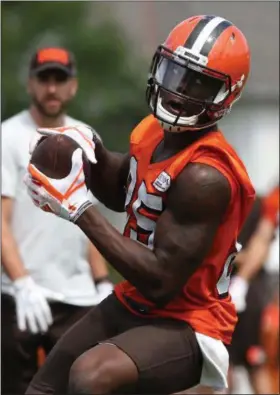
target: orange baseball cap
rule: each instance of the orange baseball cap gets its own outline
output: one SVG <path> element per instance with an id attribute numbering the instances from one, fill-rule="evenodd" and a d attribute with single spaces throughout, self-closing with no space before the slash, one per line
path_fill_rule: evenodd
<path id="1" fill-rule="evenodd" d="M 36 75 L 41 72 L 46 70 L 57 69 L 64 71 L 68 76 L 76 76 L 76 71 L 75 60 L 73 54 L 67 50 L 63 48 L 55 47 L 49 47 L 43 48 L 38 49 L 31 59 L 30 66 L 30 75 L 32 76 Z"/>

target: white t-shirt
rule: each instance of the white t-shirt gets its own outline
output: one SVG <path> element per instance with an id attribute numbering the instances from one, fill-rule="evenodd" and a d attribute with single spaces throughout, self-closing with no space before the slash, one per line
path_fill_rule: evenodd
<path id="1" fill-rule="evenodd" d="M 12 231 L 18 246 L 21 257 L 26 268 L 36 283 L 49 289 L 63 293 L 68 303 L 76 305 L 87 305 L 96 304 L 97 296 L 96 289 L 92 278 L 90 266 L 88 262 L 88 254 L 89 242 L 87 238 L 79 228 L 73 224 L 51 214 L 44 212 L 36 207 L 27 193 L 23 179 L 30 158 L 29 149 L 29 142 L 36 132 L 36 125 L 29 111 L 25 110 L 2 123 L 2 196 L 14 198 L 14 205 L 11 225 Z M 12 293 L 11 280 L 2 268 L 1 279 L 3 293 Z M 64 126 L 81 124 L 83 123 L 67 116 L 65 116 Z M 94 202 L 99 202 L 90 195 Z"/>

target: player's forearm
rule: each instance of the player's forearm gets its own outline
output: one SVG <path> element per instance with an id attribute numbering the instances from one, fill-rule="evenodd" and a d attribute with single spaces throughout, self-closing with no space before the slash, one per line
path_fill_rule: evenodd
<path id="1" fill-rule="evenodd" d="M 91 192 L 107 207 L 115 211 L 120 212 L 124 212 L 125 196 L 125 185 L 128 174 L 128 163 L 127 165 L 127 171 L 124 163 L 125 158 L 124 154 L 109 152 L 101 143 L 97 143 L 96 148 L 96 152 L 97 164 L 92 165 L 91 186 Z"/>
<path id="2" fill-rule="evenodd" d="M 89 262 L 94 280 L 98 280 L 106 277 L 109 275 L 107 265 L 105 260 L 98 250 L 96 248 L 91 242 L 89 245 Z"/>
<path id="3" fill-rule="evenodd" d="M 225 389 L 219 389 L 219 390 L 212 387 L 206 386 L 198 385 L 195 387 L 193 387 L 184 391 L 176 393 L 174 395 L 201 394 L 206 394 L 217 395 L 219 394 L 223 395 L 228 393 L 229 392 Z"/>
<path id="4" fill-rule="evenodd" d="M 5 270 L 12 281 L 16 280 L 18 278 L 22 277 L 28 273 L 24 267 L 24 266 L 21 258 L 19 252 L 17 244 L 13 236 L 9 226 L 6 221 L 2 221 L 2 235 L 1 239 L 2 243 L 2 263 Z"/>
<path id="5" fill-rule="evenodd" d="M 257 230 L 249 242 L 244 252 L 243 259 L 244 264 L 240 265 L 240 269 L 238 275 L 247 281 L 249 281 L 254 277 L 264 264 L 268 254 L 271 242 L 274 232 L 274 226 L 269 220 L 263 219 L 258 226 Z"/>
<path id="6" fill-rule="evenodd" d="M 148 300 L 157 303 L 161 294 L 163 288 L 162 283 L 162 272 L 159 268 L 159 263 L 154 253 L 146 247 L 135 241 L 121 235 L 95 208 L 91 207 L 83 213 L 76 223 L 101 253 L 121 275 L 137 288 Z"/>
<path id="7" fill-rule="evenodd" d="M 268 243 L 264 240 L 258 238 L 254 238 L 248 246 L 248 250 L 244 253 L 243 258 L 243 262 L 241 262 L 240 268 L 238 274 L 238 276 L 242 277 L 244 280 L 249 281 L 255 276 L 264 264 L 268 253 Z"/>

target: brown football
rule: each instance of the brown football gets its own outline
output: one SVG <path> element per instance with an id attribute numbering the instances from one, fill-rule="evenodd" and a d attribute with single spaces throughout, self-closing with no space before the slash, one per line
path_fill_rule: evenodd
<path id="1" fill-rule="evenodd" d="M 53 136 L 43 137 L 39 142 L 32 154 L 30 162 L 37 167 L 37 169 L 47 176 L 56 179 L 60 179 L 66 177 L 70 172 L 72 164 L 71 159 L 73 153 L 79 146 L 74 140 L 64 135 L 55 135 Z M 85 177 L 85 181 L 88 189 L 90 188 L 90 163 L 83 153 L 83 161 Z"/>

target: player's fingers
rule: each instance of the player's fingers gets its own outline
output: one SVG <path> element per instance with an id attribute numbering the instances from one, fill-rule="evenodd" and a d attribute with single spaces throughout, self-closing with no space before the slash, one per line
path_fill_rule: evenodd
<path id="1" fill-rule="evenodd" d="M 24 313 L 17 305 L 16 307 L 16 311 L 17 325 L 20 331 L 26 331 L 26 322 Z"/>
<path id="2" fill-rule="evenodd" d="M 78 130 L 73 128 L 68 130 L 64 133 L 69 137 L 72 138 L 82 149 L 89 161 L 93 163 L 93 164 L 97 163 L 97 161 L 95 155 L 95 145 L 91 138 L 90 138 L 82 132 Z"/>
<path id="3" fill-rule="evenodd" d="M 30 141 L 29 146 L 29 154 L 32 154 L 35 149 L 40 142 L 41 140 L 44 136 L 43 136 L 36 132 Z"/>
<path id="4" fill-rule="evenodd" d="M 96 164 L 97 162 L 97 160 L 93 149 L 89 148 L 87 148 L 84 150 L 88 159 L 91 163 Z"/>
<path id="5" fill-rule="evenodd" d="M 61 135 L 59 134 L 63 133 L 63 128 L 49 129 L 51 128 L 38 128 L 37 131 L 40 135 L 44 136 Z"/>
<path id="6" fill-rule="evenodd" d="M 39 331 L 36 321 L 35 316 L 33 309 L 27 309 L 25 313 L 26 315 L 26 319 L 28 327 L 33 334 L 37 334 Z"/>
<path id="7" fill-rule="evenodd" d="M 25 185 L 29 187 L 30 186 L 32 182 L 32 178 L 28 172 L 26 173 L 25 174 L 23 178 L 23 181 Z"/>
<path id="8" fill-rule="evenodd" d="M 42 204 L 41 197 L 37 192 L 35 192 L 32 190 L 28 188 L 27 192 L 30 197 L 35 205 L 38 206 L 40 206 Z"/>
<path id="9" fill-rule="evenodd" d="M 40 181 L 36 180 L 35 178 L 31 177 L 32 181 L 33 184 L 37 186 L 41 186 L 41 185 Z"/>
<path id="10" fill-rule="evenodd" d="M 46 316 L 44 309 L 47 307 L 43 304 L 42 305 L 41 301 L 37 303 L 34 306 L 34 311 L 36 318 L 37 323 L 39 328 L 41 332 L 47 332 L 49 325 L 49 321 L 48 323 L 49 317 L 50 316 Z"/>
<path id="11" fill-rule="evenodd" d="M 73 127 L 49 129 L 47 128 L 41 128 L 37 129 L 37 132 L 44 136 L 48 136 L 57 135 L 63 133 L 78 143 L 85 153 L 88 159 L 91 163 L 96 164 L 97 162 L 94 151 L 95 145 L 92 139 L 92 132 L 90 128 L 79 128 L 79 126 L 73 126 Z"/>
<path id="12" fill-rule="evenodd" d="M 90 137 L 87 132 L 86 134 L 84 128 L 82 132 L 79 128 L 76 128 L 67 132 L 67 135 L 75 140 L 80 146 L 83 150 L 89 161 L 93 163 L 94 164 L 98 163 L 97 162 L 95 154 L 95 144 L 92 139 L 92 132 L 90 132 Z"/>
<path id="13" fill-rule="evenodd" d="M 35 192 L 39 193 L 41 185 L 41 184 L 28 173 L 27 172 L 24 176 L 23 180 L 25 185 L 28 187 L 28 190 L 31 190 Z"/>
<path id="14" fill-rule="evenodd" d="M 48 204 L 44 204 L 46 205 L 39 205 L 39 206 L 43 211 L 55 214 L 55 213 Z"/>
<path id="15" fill-rule="evenodd" d="M 78 148 L 73 152 L 71 160 L 72 162 L 72 166 L 70 174 L 72 173 L 77 174 L 82 168 L 83 170 L 83 163 L 82 154 L 83 152 L 81 148 Z"/>
<path id="16" fill-rule="evenodd" d="M 36 200 L 39 204 L 40 200 L 39 198 L 40 196 L 37 192 L 30 189 L 28 191 L 29 196 L 34 200 Z"/>
<path id="17" fill-rule="evenodd" d="M 40 202 L 37 200 L 32 198 L 32 200 L 35 206 L 40 207 Z"/>
<path id="18" fill-rule="evenodd" d="M 39 303 L 40 307 L 40 308 L 44 322 L 49 326 L 53 323 L 53 319 L 51 310 L 49 305 L 46 299 L 45 298 L 41 298 Z"/>

